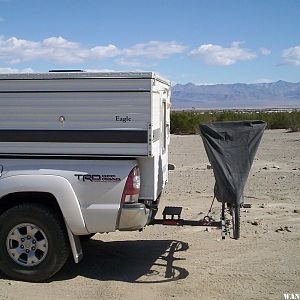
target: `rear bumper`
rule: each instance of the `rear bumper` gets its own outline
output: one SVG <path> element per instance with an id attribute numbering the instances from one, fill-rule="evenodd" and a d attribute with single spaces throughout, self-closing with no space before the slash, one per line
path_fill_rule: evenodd
<path id="1" fill-rule="evenodd" d="M 141 229 L 146 225 L 147 225 L 150 219 L 151 215 L 151 213 L 149 209 L 147 209 L 145 205 L 141 203 L 134 203 L 130 204 L 123 204 L 120 216 L 118 229 L 121 231 L 132 231 Z"/>

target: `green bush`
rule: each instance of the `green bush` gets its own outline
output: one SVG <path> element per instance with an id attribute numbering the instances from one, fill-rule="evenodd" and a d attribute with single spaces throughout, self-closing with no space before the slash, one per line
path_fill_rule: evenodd
<path id="1" fill-rule="evenodd" d="M 286 129 L 292 131 L 300 131 L 300 111 L 286 112 L 258 112 L 260 113 L 252 112 L 246 112 L 248 113 L 240 112 L 229 111 L 221 112 L 208 112 L 186 111 L 173 111 L 171 114 L 171 133 L 180 134 L 194 134 L 198 132 L 198 128 L 199 124 L 205 123 L 211 121 L 227 121 L 250 120 L 262 120 L 267 122 L 267 128 L 272 129 Z"/>

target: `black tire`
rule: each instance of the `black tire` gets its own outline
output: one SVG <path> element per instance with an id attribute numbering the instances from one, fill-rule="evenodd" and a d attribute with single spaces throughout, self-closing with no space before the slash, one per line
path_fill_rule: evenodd
<path id="1" fill-rule="evenodd" d="M 232 221 L 232 235 L 233 239 L 237 239 L 236 240 L 240 238 L 240 205 L 238 204 L 232 204 L 230 209 L 231 213 Z"/>
<path id="2" fill-rule="evenodd" d="M 70 250 L 65 226 L 60 217 L 52 210 L 42 205 L 33 203 L 25 203 L 13 207 L 4 212 L 0 217 L 0 270 L 9 277 L 19 280 L 33 282 L 43 282 L 51 277 L 62 268 L 69 256 Z M 20 247 L 30 247 L 35 245 L 25 241 L 23 245 L 20 239 L 29 233 L 27 227 L 32 229 L 32 243 L 36 243 L 36 248 L 40 247 L 40 243 L 44 244 L 43 247 L 47 247 L 44 252 L 40 250 L 32 251 L 33 255 L 31 256 L 24 253 L 20 255 L 13 253 L 14 250 L 12 244 L 17 242 L 17 249 L 20 250 Z M 20 230 L 26 228 L 25 232 L 18 238 L 18 242 L 14 241 L 13 234 L 20 235 Z M 34 231 L 39 229 L 38 234 L 43 236 L 40 239 Z M 19 258 L 11 257 L 17 255 Z M 34 259 L 37 261 L 34 266 Z"/>

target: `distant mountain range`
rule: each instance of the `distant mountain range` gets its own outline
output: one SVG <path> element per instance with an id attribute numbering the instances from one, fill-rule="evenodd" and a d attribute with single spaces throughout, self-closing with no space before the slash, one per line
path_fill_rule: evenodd
<path id="1" fill-rule="evenodd" d="M 270 83 L 244 84 L 243 83 L 227 84 L 205 85 L 196 85 L 192 83 L 182 84 L 177 84 L 172 87 L 172 95 L 171 97 L 173 109 L 189 109 L 194 108 L 198 109 L 237 108 L 257 108 L 280 107 L 300 107 L 300 83 L 293 83 L 280 80 L 276 82 Z"/>

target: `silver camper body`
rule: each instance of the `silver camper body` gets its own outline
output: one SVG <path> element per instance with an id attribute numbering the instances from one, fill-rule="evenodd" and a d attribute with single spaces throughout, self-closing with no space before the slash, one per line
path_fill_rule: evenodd
<path id="1" fill-rule="evenodd" d="M 71 73 L 56 72 L 36 74 L 0 74 L 0 154 L 1 158 L 34 159 L 65 158 L 92 159 L 114 158 L 118 159 L 135 158 L 138 162 L 141 174 L 141 187 L 140 198 L 144 200 L 157 200 L 167 180 L 168 172 L 168 155 L 170 112 L 170 82 L 150 72 L 136 73 L 89 73 L 85 72 Z"/>

